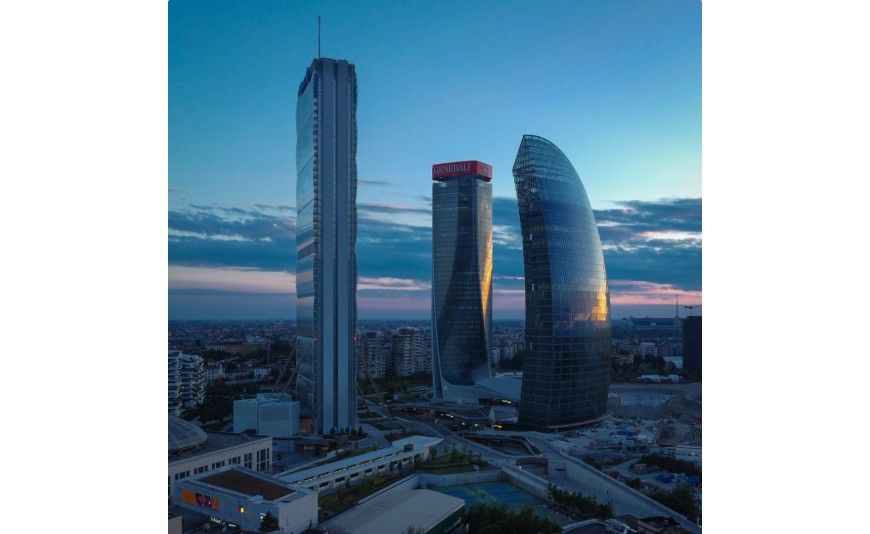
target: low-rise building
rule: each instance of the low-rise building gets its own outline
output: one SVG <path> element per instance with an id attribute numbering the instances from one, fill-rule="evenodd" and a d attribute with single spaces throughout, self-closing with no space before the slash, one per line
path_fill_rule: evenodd
<path id="1" fill-rule="evenodd" d="M 408 467 L 417 459 L 424 460 L 428 458 L 431 448 L 442 442 L 442 438 L 423 436 L 412 436 L 394 441 L 390 447 L 313 467 L 278 474 L 277 477 L 291 484 L 297 484 L 313 490 L 321 491 L 332 489 L 341 484 L 353 484 L 365 479 Z"/>
<path id="2" fill-rule="evenodd" d="M 702 464 L 701 455 L 701 446 L 678 445 L 674 447 L 674 457 L 679 460 L 689 461 L 698 465 Z"/>
<path id="3" fill-rule="evenodd" d="M 214 432 L 207 433 L 192 423 L 170 416 L 168 428 L 169 432 L 168 453 L 168 474 L 169 496 L 173 496 L 173 488 L 177 481 L 230 465 L 237 465 L 267 473 L 271 471 L 272 438 L 267 436 Z"/>
<path id="4" fill-rule="evenodd" d="M 241 526 L 246 531 L 259 531 L 262 519 L 268 514 L 276 518 L 279 531 L 287 532 L 300 532 L 317 524 L 318 492 L 289 484 L 274 477 L 238 466 L 228 466 L 214 472 L 179 481 L 175 488 L 175 501 L 180 507 L 208 515 L 217 519 Z"/>
<path id="5" fill-rule="evenodd" d="M 233 407 L 233 431 L 238 432 L 253 431 L 260 435 L 266 435 L 274 437 L 289 437 L 298 434 L 300 426 L 299 419 L 301 407 L 299 401 L 293 401 L 289 395 L 282 396 L 276 393 L 260 393 L 256 398 L 236 400 Z"/>
<path id="6" fill-rule="evenodd" d="M 658 356 L 658 350 L 656 344 L 653 342 L 641 342 L 637 349 L 637 354 L 640 356 Z"/>
<path id="7" fill-rule="evenodd" d="M 328 524 L 353 534 L 375 534 L 407 532 L 409 528 L 420 529 L 424 532 L 451 532 L 459 526 L 461 513 L 466 503 L 463 499 L 426 489 L 395 490 L 377 496 L 360 504 L 353 509 L 340 515 Z"/>
<path id="8" fill-rule="evenodd" d="M 214 364 L 209 364 L 204 367 L 204 374 L 206 383 L 210 383 L 220 379 L 224 378 L 225 371 L 222 363 L 218 363 Z"/>

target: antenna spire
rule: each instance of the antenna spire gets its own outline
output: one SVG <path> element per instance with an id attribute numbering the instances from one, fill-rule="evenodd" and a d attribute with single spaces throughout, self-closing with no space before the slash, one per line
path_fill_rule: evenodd
<path id="1" fill-rule="evenodd" d="M 320 21 L 320 17 L 318 14 L 318 59 L 322 58 L 321 57 L 321 29 L 320 31 L 321 25 Z"/>

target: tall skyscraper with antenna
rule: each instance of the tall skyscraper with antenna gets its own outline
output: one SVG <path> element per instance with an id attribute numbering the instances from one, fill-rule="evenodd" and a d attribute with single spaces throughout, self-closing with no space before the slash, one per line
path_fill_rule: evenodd
<path id="1" fill-rule="evenodd" d="M 357 261 L 355 250 L 357 227 L 356 201 L 357 185 L 356 151 L 357 147 L 357 82 L 354 65 L 346 61 L 319 57 L 311 63 L 299 88 L 296 115 L 296 158 L 297 340 L 298 367 L 297 390 L 302 406 L 302 417 L 311 417 L 316 435 L 354 426 L 356 411 L 355 386 L 356 365 L 355 352 Z"/>

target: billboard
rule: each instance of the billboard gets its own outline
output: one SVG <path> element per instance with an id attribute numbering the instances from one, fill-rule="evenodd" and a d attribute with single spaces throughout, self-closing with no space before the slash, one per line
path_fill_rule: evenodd
<path id="1" fill-rule="evenodd" d="M 186 489 L 182 489 L 182 502 L 215 510 L 219 510 L 219 499 L 203 494 L 194 492 Z"/>
<path id="2" fill-rule="evenodd" d="M 477 160 L 462 161 L 436 164 L 432 165 L 432 180 L 438 180 L 452 176 L 463 175 L 479 175 L 483 177 L 489 182 L 492 178 L 492 166 Z"/>

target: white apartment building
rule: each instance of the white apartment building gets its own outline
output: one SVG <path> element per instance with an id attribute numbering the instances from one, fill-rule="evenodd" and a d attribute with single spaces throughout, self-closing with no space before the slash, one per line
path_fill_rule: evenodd
<path id="1" fill-rule="evenodd" d="M 358 378 L 362 379 L 366 379 L 366 368 L 373 379 L 384 378 L 387 368 L 386 348 L 385 339 L 383 333 L 379 331 L 365 331 L 357 335 L 357 352 Z"/>
<path id="2" fill-rule="evenodd" d="M 185 354 L 178 350 L 168 350 L 168 411 L 170 416 L 179 416 L 183 408 L 195 408 L 204 402 L 206 379 L 203 359 L 199 356 Z"/>
<path id="3" fill-rule="evenodd" d="M 182 351 L 178 351 L 168 350 L 168 414 L 171 418 L 180 416 L 182 411 L 181 388 L 181 372 L 179 359 Z"/>
<path id="4" fill-rule="evenodd" d="M 206 383 L 210 383 L 214 381 L 224 377 L 225 372 L 225 371 L 222 363 L 206 365 L 204 369 Z"/>
<path id="5" fill-rule="evenodd" d="M 397 376 L 406 376 L 421 372 L 431 372 L 432 368 L 431 347 L 431 330 L 414 327 L 401 327 L 393 334 L 392 351 L 392 358 L 394 371 Z"/>

